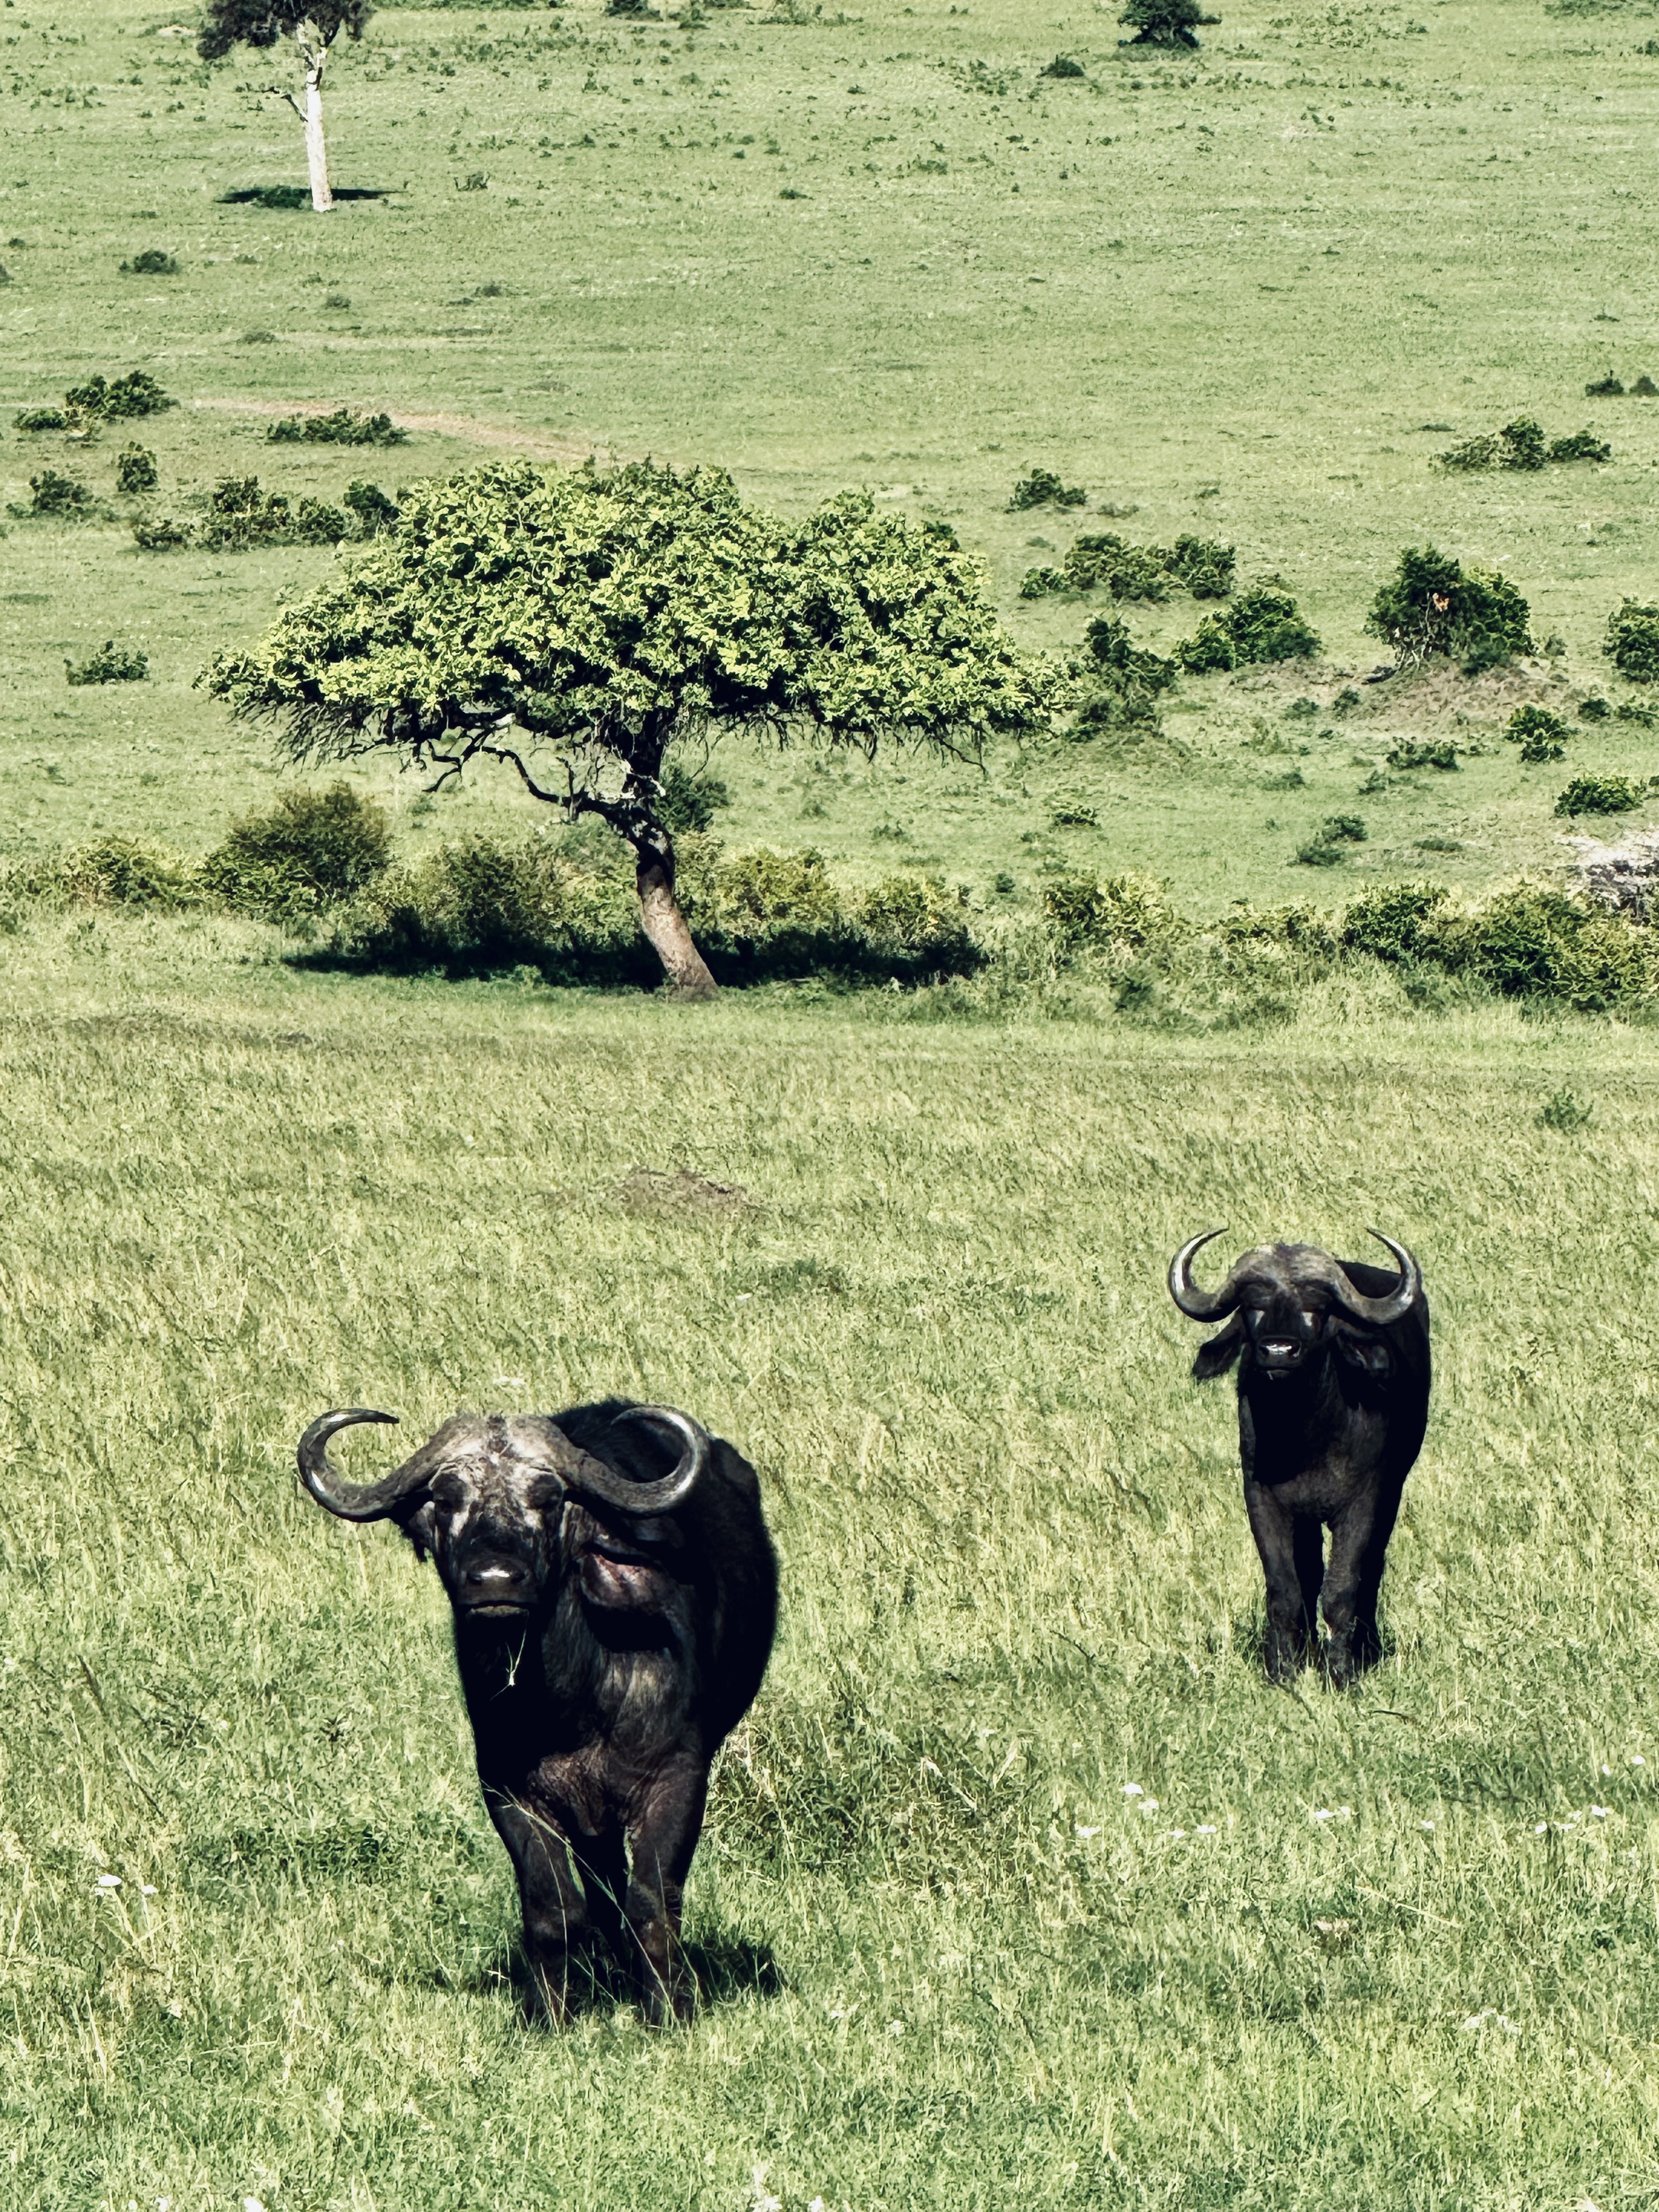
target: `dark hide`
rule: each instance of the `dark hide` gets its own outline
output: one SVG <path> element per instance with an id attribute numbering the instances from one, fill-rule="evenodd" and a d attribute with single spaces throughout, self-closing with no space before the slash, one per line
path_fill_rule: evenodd
<path id="1" fill-rule="evenodd" d="M 447 1446 L 428 1486 L 396 1516 L 420 1553 L 434 1557 L 453 1608 L 456 1650 L 486 1805 L 518 1874 L 527 1959 L 539 2000 L 555 2021 L 567 2014 L 577 1955 L 596 1938 L 629 1961 L 648 2018 L 689 2017 L 694 1996 L 678 1948 L 683 1892 L 703 1819 L 710 1766 L 718 1747 L 753 1702 L 767 1664 L 775 1627 L 778 1576 L 753 1468 L 730 1444 L 714 1438 L 709 1466 L 686 1500 L 658 1516 L 635 1516 L 574 1493 L 559 1479 L 586 1453 L 638 1480 L 654 1480 L 673 1468 L 678 1448 L 644 1426 L 612 1427 L 626 1403 L 614 1400 L 540 1417 L 460 1417 L 439 1433 Z"/>
<path id="2" fill-rule="evenodd" d="M 1399 1321 L 1375 1326 L 1346 1314 L 1327 1285 L 1304 1276 L 1297 1261 L 1310 1248 L 1279 1246 L 1252 1255 L 1237 1312 L 1198 1352 L 1192 1372 L 1203 1382 L 1237 1364 L 1240 1448 L 1246 1507 L 1266 1577 L 1267 1623 L 1264 1658 L 1269 1676 L 1284 1684 L 1318 1648 L 1316 1621 L 1322 1609 L 1326 1632 L 1325 1662 L 1332 1681 L 1345 1685 L 1381 1655 L 1377 1612 L 1387 1546 L 1397 1517 L 1404 1483 L 1424 1442 L 1431 1388 L 1429 1311 L 1423 1295 Z M 1368 1262 L 1338 1262 L 1355 1289 L 1369 1297 L 1383 1297 L 1397 1288 L 1398 1276 Z M 1324 1557 L 1323 1531 L 1331 1530 L 1330 1557 Z"/>

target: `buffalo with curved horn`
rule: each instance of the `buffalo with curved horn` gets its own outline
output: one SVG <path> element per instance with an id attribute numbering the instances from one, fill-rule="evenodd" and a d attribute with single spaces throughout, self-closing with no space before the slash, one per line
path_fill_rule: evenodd
<path id="1" fill-rule="evenodd" d="M 596 1937 L 629 1955 L 644 2009 L 653 2021 L 690 2015 L 693 1993 L 678 1946 L 682 1895 L 702 1821 L 714 1753 L 755 1698 L 776 1628 L 777 1571 L 753 1468 L 734 1449 L 674 1409 L 611 1401 L 571 1408 L 554 1417 L 459 1414 L 390 1474 L 363 1486 L 345 1484 L 327 1455 L 329 1437 L 350 1425 L 396 1420 L 368 1407 L 329 1412 L 307 1427 L 298 1447 L 300 1480 L 319 1504 L 349 1522 L 391 1519 L 436 1566 L 452 1604 L 457 1656 L 486 1805 L 518 1874 L 528 1963 L 538 2001 L 556 2021 L 567 2015 L 576 1956 Z"/>
<path id="2" fill-rule="evenodd" d="M 1285 1684 L 1317 1646 L 1316 1616 L 1322 1611 L 1329 1678 L 1343 1685 L 1381 1654 L 1376 1612 L 1386 1553 L 1407 1476 L 1419 1455 L 1425 1431 L 1431 1386 L 1429 1312 L 1419 1267 L 1408 1249 L 1372 1230 L 1398 1261 L 1398 1275 L 1365 1262 L 1339 1261 L 1316 1247 L 1279 1243 L 1244 1252 L 1219 1290 L 1206 1293 L 1193 1280 L 1194 1255 L 1224 1231 L 1214 1228 L 1191 1239 L 1172 1259 L 1168 1285 L 1177 1308 L 1192 1320 L 1227 1324 L 1200 1348 L 1192 1372 L 1201 1381 L 1222 1374 L 1237 1360 L 1240 1448 L 1247 1510 L 1266 1577 L 1267 1623 L 1264 1657 L 1269 1676 Z M 1324 1556 L 1325 1528 L 1331 1529 L 1329 1559 Z"/>

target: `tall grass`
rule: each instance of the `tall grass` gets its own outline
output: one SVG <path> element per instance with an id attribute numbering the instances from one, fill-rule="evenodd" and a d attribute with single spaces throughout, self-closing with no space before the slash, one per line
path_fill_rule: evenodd
<path id="1" fill-rule="evenodd" d="M 1659 1056 L 1650 1036 L 1490 1004 L 1431 1019 L 1328 997 L 1271 1041 L 1168 1038 L 1122 1024 L 926 1025 L 754 995 L 703 1012 L 501 986 L 368 982 L 264 965 L 262 933 L 226 920 L 66 916 L 12 940 L 0 1051 L 8 1100 L 0 1261 L 1 1926 L 5 1932 L 0 2203 L 9 2206 L 626 2206 L 1125 2204 L 1471 2207 L 1644 2202 L 1653 2168 L 1658 1474 L 1648 1429 Z M 754 1454 L 786 1566 L 785 1626 L 767 1688 L 722 1763 L 689 1907 L 706 2002 L 689 2033 L 653 2038 L 606 1992 L 562 2036 L 520 2024 L 509 1870 L 480 1810 L 437 1588 L 392 1534 L 329 1522 L 296 1494 L 293 1437 L 326 1404 L 389 1404 L 416 1435 L 459 1405 L 546 1407 L 611 1387 L 686 1403 Z M 1256 1656 L 1259 1573 L 1241 1512 L 1229 1394 L 1187 1379 L 1194 1340 L 1160 1281 L 1174 1243 L 1209 1221 L 1356 1249 L 1372 1219 L 1420 1251 L 1435 1306 L 1438 1395 L 1389 1570 L 1389 1659 L 1356 1694 L 1268 1689 Z M 1575 1134 L 1538 1118 L 1564 1085 L 1594 1109 Z"/>

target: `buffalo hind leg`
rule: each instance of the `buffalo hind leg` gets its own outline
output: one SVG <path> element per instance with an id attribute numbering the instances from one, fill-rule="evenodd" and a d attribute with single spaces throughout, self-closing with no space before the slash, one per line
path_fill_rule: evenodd
<path id="1" fill-rule="evenodd" d="M 1268 1677 L 1279 1685 L 1288 1686 L 1306 1659 L 1312 1627 L 1304 1606 L 1299 1537 L 1300 1523 L 1267 1486 L 1248 1480 L 1244 1486 L 1247 1510 L 1264 1572 L 1267 1614 L 1263 1659 Z"/>
<path id="2" fill-rule="evenodd" d="M 705 1766 L 687 1760 L 655 1777 L 629 1825 L 630 1874 L 623 1910 L 635 1945 L 635 1966 L 642 2010 L 652 2026 L 690 2020 L 696 1994 L 681 1952 L 680 1930 L 684 1889 L 700 1833 L 706 1804 L 708 1776 Z"/>
<path id="3" fill-rule="evenodd" d="M 488 1802 L 491 1818 L 514 1865 L 521 1902 L 526 1952 L 532 1984 L 532 2010 L 538 2008 L 553 2025 L 562 2025 L 568 2015 L 573 1991 L 572 1954 L 585 1948 L 592 1927 L 588 1904 L 577 1877 L 567 1835 L 550 1814 L 515 1799 L 492 1796 Z"/>

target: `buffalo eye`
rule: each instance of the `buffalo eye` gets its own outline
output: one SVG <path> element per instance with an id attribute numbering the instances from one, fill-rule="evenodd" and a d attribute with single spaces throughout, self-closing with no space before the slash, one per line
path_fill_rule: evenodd
<path id="1" fill-rule="evenodd" d="M 445 1475 L 434 1484 L 430 1493 L 433 1503 L 441 1511 L 451 1514 L 459 1511 L 466 1504 L 468 1494 L 467 1486 L 459 1478 Z"/>
<path id="2" fill-rule="evenodd" d="M 1301 1314 L 1301 1318 L 1310 1329 L 1316 1331 L 1322 1317 L 1318 1312 L 1304 1310 Z"/>

